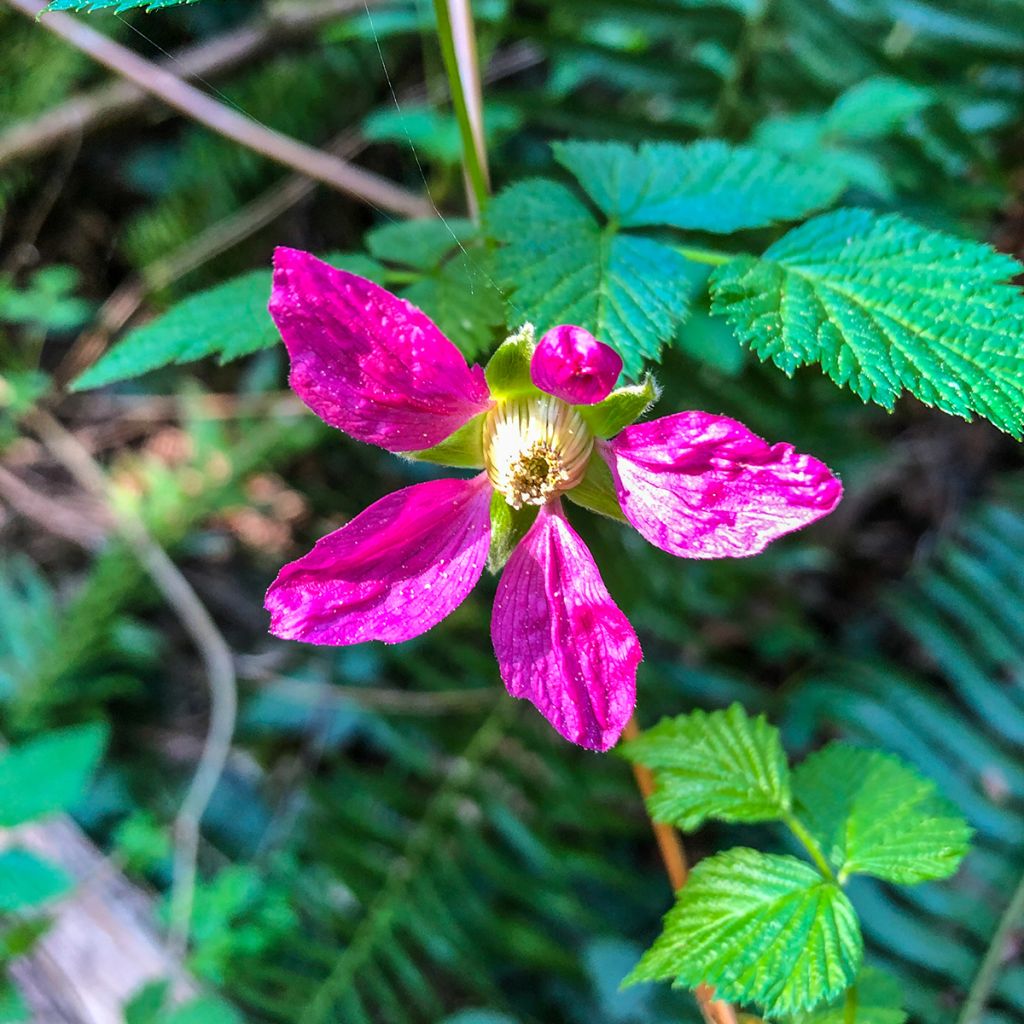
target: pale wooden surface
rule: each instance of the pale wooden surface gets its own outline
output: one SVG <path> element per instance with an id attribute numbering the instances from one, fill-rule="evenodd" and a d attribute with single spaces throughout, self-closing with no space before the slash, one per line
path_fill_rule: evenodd
<path id="1" fill-rule="evenodd" d="M 47 821 L 0 831 L 0 847 L 17 846 L 28 849 L 61 868 L 77 881 L 74 891 L 48 909 L 54 923 L 29 954 L 12 964 L 11 975 L 32 1011 L 32 1024 L 123 1024 L 123 1004 L 147 981 L 174 976 L 176 998 L 184 998 L 196 992 L 196 985 L 169 961 L 154 928 L 154 910 L 151 898 L 121 875 L 70 818 L 59 817 Z"/>

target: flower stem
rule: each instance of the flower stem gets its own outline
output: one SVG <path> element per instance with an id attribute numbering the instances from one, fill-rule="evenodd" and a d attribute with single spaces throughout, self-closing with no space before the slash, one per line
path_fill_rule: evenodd
<path id="1" fill-rule="evenodd" d="M 715 266 L 727 264 L 737 258 L 738 254 L 723 253 L 713 250 L 680 246 L 677 250 L 683 257 L 692 262 Z"/>
<path id="2" fill-rule="evenodd" d="M 799 819 L 792 812 L 788 812 L 783 816 L 782 820 L 805 849 L 823 876 L 833 883 L 839 884 L 839 881 L 828 863 L 815 839 Z"/>
<path id="3" fill-rule="evenodd" d="M 674 891 L 678 892 L 686 883 L 689 875 L 689 866 L 684 846 L 678 832 L 670 826 L 652 819 L 650 821 L 667 875 Z M 737 1024 L 736 1013 L 730 1003 L 714 999 L 714 988 L 702 983 L 695 991 L 695 996 L 705 1024 Z M 652 774 L 647 767 L 634 762 L 632 766 L 638 788 L 645 802 L 655 788 Z M 630 718 L 623 732 L 624 739 L 634 739 L 641 734 L 635 715 Z"/>
<path id="4" fill-rule="evenodd" d="M 998 926 L 975 977 L 957 1020 L 957 1024 L 978 1024 L 996 982 L 1011 935 L 1024 916 L 1024 874 L 1022 874 L 1015 891 L 1001 918 Z"/>
<path id="5" fill-rule="evenodd" d="M 856 983 L 847 989 L 844 1003 L 843 1024 L 856 1024 L 858 1007 L 858 993 Z"/>
<path id="6" fill-rule="evenodd" d="M 467 195 L 472 215 L 476 220 L 486 204 L 489 193 L 489 179 L 483 129 L 482 96 L 471 10 L 467 0 L 434 0 L 439 42 L 449 84 L 454 111 L 459 129 L 462 147 L 463 166 L 467 183 Z"/>

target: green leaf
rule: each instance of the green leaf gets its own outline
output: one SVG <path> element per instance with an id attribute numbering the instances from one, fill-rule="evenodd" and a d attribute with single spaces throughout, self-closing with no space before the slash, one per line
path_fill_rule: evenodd
<path id="1" fill-rule="evenodd" d="M 138 376 L 171 363 L 184 363 L 217 353 L 223 363 L 277 343 L 278 335 L 266 309 L 271 285 L 271 271 L 256 270 L 191 296 L 171 308 L 166 314 L 131 332 L 74 382 L 72 390 L 83 390 Z"/>
<path id="2" fill-rule="evenodd" d="M 902 127 L 909 119 L 935 102 L 936 96 L 932 90 L 895 77 L 887 76 L 876 76 L 859 83 L 841 94 L 822 120 L 825 133 L 848 139 L 867 140 L 883 137 Z"/>
<path id="3" fill-rule="evenodd" d="M 434 219 L 411 220 L 391 223 L 375 229 L 367 234 L 365 240 L 368 249 L 372 256 L 379 260 L 428 272 L 435 269 L 444 257 L 474 237 L 477 231 L 472 222 L 463 218 L 450 218 L 446 220 Z"/>
<path id="4" fill-rule="evenodd" d="M 255 270 L 188 297 L 154 320 L 132 331 L 73 383 L 72 391 L 85 390 L 136 377 L 169 364 L 181 364 L 216 355 L 222 364 L 279 343 L 279 336 L 267 309 L 272 277 L 269 270 Z M 326 260 L 333 266 L 379 282 L 385 269 L 363 254 L 331 254 Z"/>
<path id="5" fill-rule="evenodd" d="M 577 410 L 596 437 L 607 439 L 615 436 L 626 426 L 634 422 L 648 410 L 659 398 L 660 390 L 651 374 L 646 374 L 642 382 L 638 384 L 617 389 L 601 402 L 587 406 L 576 406 Z"/>
<path id="6" fill-rule="evenodd" d="M 969 846 L 972 830 L 955 808 L 940 796 L 934 784 L 894 756 L 837 742 L 808 757 L 794 772 L 793 790 L 798 816 L 814 835 L 829 861 L 841 875 L 868 874 L 893 882 L 907 884 L 947 877 L 955 872 Z"/>
<path id="7" fill-rule="evenodd" d="M 10 827 L 67 809 L 80 799 L 101 755 L 107 739 L 107 728 L 97 722 L 86 725 L 54 731 L 10 749 L 0 757 L 0 827 Z"/>
<path id="8" fill-rule="evenodd" d="M 846 1014 L 847 994 L 843 995 L 826 1006 L 812 1011 L 786 1018 L 785 1024 L 904 1024 L 908 1016 L 902 1008 L 902 994 L 900 982 L 888 973 L 872 967 L 864 967 L 858 975 L 854 984 L 856 1007 L 855 1014 L 851 1018 Z"/>
<path id="9" fill-rule="evenodd" d="M 162 1019 L 162 1024 L 243 1024 L 243 1019 L 239 1012 L 229 1004 L 214 997 L 202 997 L 169 1012 Z"/>
<path id="10" fill-rule="evenodd" d="M 125 1024 L 157 1024 L 161 1021 L 170 988 L 170 982 L 166 979 L 156 979 L 145 984 L 135 992 L 124 1007 L 124 1016 Z"/>
<path id="11" fill-rule="evenodd" d="M 75 11 L 84 12 L 111 11 L 118 13 L 130 10 L 143 8 L 150 12 L 165 8 L 197 2 L 195 0 L 50 0 L 46 11 Z"/>
<path id="12" fill-rule="evenodd" d="M 391 142 L 422 153 L 425 157 L 445 164 L 458 165 L 461 159 L 461 141 L 458 124 L 453 115 L 441 112 L 431 107 L 403 104 L 400 110 L 394 105 L 372 112 L 364 121 L 363 132 L 366 138 L 376 141 Z M 500 103 L 486 103 L 484 111 L 484 125 L 488 148 L 518 128 L 523 117 L 516 107 Z"/>
<path id="13" fill-rule="evenodd" d="M 626 983 L 671 979 L 677 984 L 694 988 L 702 983 L 710 984 L 723 1000 L 760 1003 L 768 1015 L 785 1014 L 811 1008 L 842 993 L 854 979 L 864 951 L 857 915 L 845 894 L 805 862 L 792 857 L 766 854 L 738 847 L 698 863 L 665 920 L 663 932 L 630 975 Z"/>
<path id="14" fill-rule="evenodd" d="M 620 233 L 611 226 L 601 227 L 581 201 L 564 186 L 550 181 L 535 179 L 515 184 L 493 200 L 488 210 L 488 228 L 503 245 L 496 255 L 497 276 L 512 292 L 509 308 L 510 324 L 531 320 L 541 331 L 565 322 L 582 326 L 620 352 L 628 375 L 639 375 L 644 359 L 655 358 L 687 311 L 695 276 L 694 266 L 668 245 L 645 238 Z"/>
<path id="15" fill-rule="evenodd" d="M 0 977 L 0 1024 L 20 1024 L 24 1021 L 28 1021 L 30 1017 L 30 1011 L 20 993 L 9 978 Z"/>
<path id="16" fill-rule="evenodd" d="M 63 870 L 42 860 L 26 850 L 15 848 L 0 852 L 0 914 L 35 907 L 68 892 L 73 887 L 73 881 Z"/>
<path id="17" fill-rule="evenodd" d="M 672 143 L 643 143 L 636 149 L 625 144 L 594 142 L 567 142 L 554 144 L 555 158 L 574 174 L 604 214 L 624 227 L 663 226 L 722 233 L 767 226 L 780 221 L 799 219 L 834 202 L 844 189 L 844 181 L 813 166 L 789 161 L 769 151 L 746 146 L 731 146 L 718 140 L 706 140 L 684 145 Z"/>
<path id="18" fill-rule="evenodd" d="M 903 391 L 947 412 L 969 419 L 977 413 L 1015 436 L 1020 436 L 1024 409 L 1024 296 L 1005 281 L 1022 270 L 1018 262 L 983 245 L 926 229 L 895 215 L 877 216 L 868 210 L 848 209 L 824 215 L 790 232 L 767 250 L 762 258 L 742 257 L 716 270 L 711 279 L 714 312 L 726 315 L 746 345 L 790 374 L 798 367 L 817 362 L 837 384 L 849 386 L 858 396 L 890 408 Z"/>
<path id="19" fill-rule="evenodd" d="M 460 252 L 431 273 L 402 292 L 403 297 L 424 311 L 471 361 L 491 350 L 496 335 L 505 322 L 505 299 L 489 272 L 487 253 L 478 247 L 472 250 Z"/>
<path id="20" fill-rule="evenodd" d="M 620 748 L 624 756 L 653 770 L 656 787 L 647 804 L 655 819 L 673 824 L 690 832 L 711 817 L 732 822 L 752 822 L 776 820 L 791 808 L 789 770 L 777 730 L 762 715 L 751 719 L 738 703 L 726 710 L 708 713 L 699 711 L 664 720 Z"/>

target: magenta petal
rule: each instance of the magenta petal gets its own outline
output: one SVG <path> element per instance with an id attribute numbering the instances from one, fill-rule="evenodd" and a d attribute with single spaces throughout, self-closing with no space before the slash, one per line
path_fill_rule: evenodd
<path id="1" fill-rule="evenodd" d="M 394 644 L 422 634 L 446 617 L 466 598 L 483 572 L 490 540 L 490 503 L 492 491 L 485 474 L 470 480 L 445 479 L 413 485 L 383 497 L 338 530 L 322 538 L 307 555 L 285 566 L 267 592 L 265 606 L 271 614 L 271 632 L 278 637 L 325 645 L 349 645 L 375 639 Z"/>
<path id="2" fill-rule="evenodd" d="M 411 451 L 435 446 L 489 405 L 489 393 L 481 367 L 470 368 L 459 351 L 422 311 L 362 277 L 336 269 L 302 251 L 278 247 L 275 253 L 273 286 L 269 309 L 291 357 L 290 385 L 299 397 L 324 421 L 357 439 L 395 451 Z"/>
<path id="3" fill-rule="evenodd" d="M 492 620 L 492 635 L 501 675 L 511 695 L 531 701 L 563 737 L 588 749 L 604 751 L 616 743 L 634 708 L 636 671 L 642 655 L 636 634 L 607 591 L 589 550 L 563 516 L 558 502 L 544 508 L 507 563 L 497 589 Z"/>
<path id="4" fill-rule="evenodd" d="M 800 528 L 832 512 L 843 494 L 840 482 L 822 462 L 784 443 L 769 445 L 735 420 L 702 412 L 684 412 L 625 428 L 615 439 L 599 446 L 612 472 L 622 509 L 629 522 L 651 543 L 675 555 L 699 558 L 739 557 L 755 554 L 776 538 Z"/>
<path id="5" fill-rule="evenodd" d="M 538 343 L 531 361 L 531 378 L 536 387 L 571 404 L 588 405 L 602 401 L 613 389 L 623 366 L 622 360 L 612 348 L 599 341 L 583 328 L 571 325 L 560 325 L 546 332 Z"/>

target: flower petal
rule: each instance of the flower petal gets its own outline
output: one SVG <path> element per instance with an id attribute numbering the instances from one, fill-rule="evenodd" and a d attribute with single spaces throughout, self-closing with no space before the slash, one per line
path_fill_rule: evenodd
<path id="1" fill-rule="evenodd" d="M 490 538 L 489 509 L 492 491 L 485 474 L 470 480 L 444 479 L 413 485 L 383 497 L 338 530 L 322 538 L 307 555 L 284 567 L 266 594 L 265 606 L 271 614 L 271 633 L 282 638 L 327 645 L 347 645 L 373 640 L 395 643 L 416 637 L 434 626 L 461 604 L 479 579 L 486 561 Z"/>
<path id="2" fill-rule="evenodd" d="M 734 419 L 702 412 L 684 412 L 625 428 L 615 439 L 599 446 L 612 472 L 622 509 L 630 523 L 652 544 L 675 555 L 698 558 L 740 557 L 755 554 L 775 539 L 831 513 L 842 496 L 842 486 L 826 465 L 786 444 L 769 445 Z"/>
<path id="3" fill-rule="evenodd" d="M 290 385 L 299 397 L 324 421 L 357 439 L 395 451 L 410 451 L 433 447 L 489 406 L 489 392 L 480 366 L 468 367 L 462 355 L 422 311 L 362 277 L 336 269 L 300 250 L 280 248 L 275 251 L 273 288 L 269 309 L 291 357 Z"/>
<path id="4" fill-rule="evenodd" d="M 538 343 L 531 360 L 531 377 L 535 387 L 571 404 L 590 405 L 601 401 L 610 394 L 622 370 L 623 361 L 611 347 L 599 341 L 583 328 L 572 325 L 560 325 L 546 332 Z"/>
<path id="5" fill-rule="evenodd" d="M 637 636 L 626 618 L 611 599 L 588 549 L 566 520 L 557 501 L 541 509 L 538 518 L 507 563 L 497 589 L 492 620 L 492 636 L 501 674 L 510 694 L 531 701 L 564 738 L 592 750 L 606 750 L 616 743 L 634 708 L 636 670 L 642 656 Z"/>

